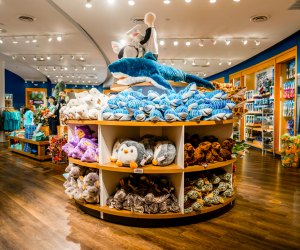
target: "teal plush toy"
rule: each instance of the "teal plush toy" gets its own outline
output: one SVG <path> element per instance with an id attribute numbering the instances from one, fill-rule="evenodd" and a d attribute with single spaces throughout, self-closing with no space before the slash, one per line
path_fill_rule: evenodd
<path id="1" fill-rule="evenodd" d="M 201 119 L 203 115 L 202 111 L 200 110 L 192 109 L 189 113 L 187 117 L 187 120 L 190 121 L 195 121 L 199 122 Z"/>
<path id="2" fill-rule="evenodd" d="M 166 110 L 164 114 L 164 117 L 167 122 L 181 121 L 180 117 L 178 115 L 175 110 L 171 108 L 171 109 Z"/>
<path id="3" fill-rule="evenodd" d="M 140 110 L 135 110 L 134 113 L 134 120 L 139 121 L 144 121 L 146 120 L 146 116 L 144 112 Z"/>
<path id="4" fill-rule="evenodd" d="M 155 109 L 154 109 L 150 112 L 149 116 L 150 117 L 145 120 L 155 122 L 164 121 L 163 115 L 162 114 L 159 110 Z"/>
<path id="5" fill-rule="evenodd" d="M 185 121 L 188 115 L 188 108 L 185 106 L 183 105 L 178 107 L 175 109 L 176 114 L 178 115 L 180 119 L 184 121 L 184 119 Z"/>
<path id="6" fill-rule="evenodd" d="M 129 111 L 125 109 L 117 109 L 113 111 L 114 118 L 115 120 L 124 121 L 130 121 L 132 116 L 133 115 L 130 115 Z"/>
<path id="7" fill-rule="evenodd" d="M 114 116 L 113 111 L 111 108 L 107 108 L 103 110 L 102 115 L 102 119 L 105 120 L 114 120 Z"/>

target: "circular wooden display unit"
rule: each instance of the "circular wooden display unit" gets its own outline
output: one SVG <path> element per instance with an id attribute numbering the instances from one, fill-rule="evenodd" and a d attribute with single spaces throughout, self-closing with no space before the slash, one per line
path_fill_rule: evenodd
<path id="1" fill-rule="evenodd" d="M 185 218 L 189 217 L 205 215 L 232 205 L 236 197 L 236 188 L 233 183 L 231 184 L 234 189 L 234 196 L 224 199 L 224 203 L 208 207 L 204 207 L 201 211 L 184 214 L 183 208 L 184 175 L 188 173 L 195 172 L 205 171 L 218 168 L 227 168 L 232 169 L 232 165 L 236 160 L 234 159 L 222 162 L 218 162 L 209 164 L 184 167 L 183 157 L 184 137 L 185 132 L 198 133 L 203 133 L 203 135 L 208 135 L 213 134 L 221 140 L 223 140 L 231 136 L 233 120 L 226 120 L 219 122 L 211 121 L 189 122 L 176 122 L 172 123 L 164 122 L 157 122 L 115 121 L 78 120 L 67 120 L 70 131 L 77 125 L 90 125 L 98 128 L 98 142 L 101 148 L 101 155 L 99 155 L 99 163 L 91 163 L 83 162 L 77 159 L 69 158 L 69 162 L 86 167 L 99 169 L 100 173 L 100 204 L 89 204 L 75 201 L 79 206 L 83 210 L 87 213 L 105 220 L 107 216 L 114 216 L 122 218 L 145 219 L 149 220 Z M 148 174 L 166 174 L 174 185 L 181 209 L 181 212 L 176 213 L 152 214 L 138 213 L 125 210 L 119 210 L 106 206 L 106 200 L 113 191 L 117 182 L 127 174 L 125 173 Z M 139 135 L 147 134 L 152 133 L 156 135 L 159 133 L 167 137 L 175 143 L 177 149 L 177 153 L 175 162 L 168 166 L 164 167 L 149 165 L 138 169 L 134 169 L 123 167 L 118 167 L 115 163 L 111 163 L 109 159 L 115 139 L 123 136 L 136 138 Z M 118 219 L 117 222 L 122 223 Z"/>

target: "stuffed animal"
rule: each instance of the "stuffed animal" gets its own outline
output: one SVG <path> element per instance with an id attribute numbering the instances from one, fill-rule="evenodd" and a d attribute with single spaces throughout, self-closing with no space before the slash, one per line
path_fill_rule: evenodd
<path id="1" fill-rule="evenodd" d="M 71 178 L 75 178 L 76 179 L 83 175 L 85 170 L 85 169 L 78 166 L 72 165 L 71 166 L 68 173 L 69 173 L 69 177 Z"/>
<path id="2" fill-rule="evenodd" d="M 91 147 L 89 147 L 83 154 L 81 157 L 81 161 L 84 162 L 98 162 L 99 160 L 97 150 Z"/>
<path id="3" fill-rule="evenodd" d="M 134 119 L 137 121 L 144 121 L 146 120 L 146 116 L 144 112 L 140 110 L 135 110 L 134 113 Z"/>
<path id="4" fill-rule="evenodd" d="M 159 110 L 155 109 L 151 111 L 149 115 L 149 116 L 150 117 L 145 120 L 147 121 L 155 122 L 164 121 L 164 119 L 161 112 Z"/>
<path id="5" fill-rule="evenodd" d="M 89 126 L 85 125 L 81 125 L 83 126 L 76 126 L 75 129 L 75 136 L 76 136 L 80 139 L 85 138 L 90 139 L 94 138 L 92 136 L 92 134 L 95 132 L 91 130 Z"/>
<path id="6" fill-rule="evenodd" d="M 144 146 L 146 155 L 147 155 L 147 159 L 145 163 L 146 164 L 150 164 L 152 161 L 154 157 L 154 139 L 155 138 L 151 137 L 144 136 L 140 142 Z"/>
<path id="7" fill-rule="evenodd" d="M 204 162 L 205 158 L 205 151 L 203 150 L 203 146 L 200 145 L 195 149 L 194 154 L 194 164 L 202 164 L 200 163 Z"/>
<path id="8" fill-rule="evenodd" d="M 77 159 L 81 159 L 81 158 L 83 155 L 84 154 L 84 150 L 83 150 L 78 146 L 76 146 L 72 152 L 71 155 L 71 157 Z"/>
<path id="9" fill-rule="evenodd" d="M 88 150 L 86 149 L 91 148 L 95 149 L 98 148 L 98 144 L 95 141 L 95 140 L 84 138 L 82 138 L 78 144 L 79 147 L 83 150 Z"/>
<path id="10" fill-rule="evenodd" d="M 181 121 L 180 117 L 178 115 L 174 109 L 169 109 L 165 111 L 164 116 L 165 120 L 168 122 Z"/>
<path id="11" fill-rule="evenodd" d="M 73 144 L 69 142 L 62 146 L 62 150 L 69 156 L 67 157 L 71 157 L 72 155 L 72 153 L 75 148 L 75 146 Z"/>
<path id="12" fill-rule="evenodd" d="M 140 143 L 131 140 L 127 140 L 127 141 L 122 142 L 118 151 L 118 155 L 116 164 L 120 167 L 124 166 L 127 167 L 135 168 L 139 167 L 144 166 L 147 160 L 147 157 L 144 146 Z"/>
<path id="13" fill-rule="evenodd" d="M 195 158 L 194 156 L 195 150 L 191 143 L 186 143 L 184 146 L 184 165 L 185 167 L 191 165 L 195 164 Z"/>
<path id="14" fill-rule="evenodd" d="M 110 156 L 110 161 L 112 162 L 116 162 L 118 158 L 118 152 L 121 145 L 126 139 L 117 139 L 114 144 L 111 157 Z"/>
<path id="15" fill-rule="evenodd" d="M 170 141 L 159 141 L 158 143 L 157 141 L 154 151 L 154 157 L 152 163 L 157 166 L 166 166 L 172 164 L 176 156 L 176 148 L 174 144 Z"/>

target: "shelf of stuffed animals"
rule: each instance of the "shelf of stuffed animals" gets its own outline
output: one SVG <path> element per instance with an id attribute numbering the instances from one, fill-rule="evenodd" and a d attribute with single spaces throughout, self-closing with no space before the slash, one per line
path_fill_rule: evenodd
<path id="1" fill-rule="evenodd" d="M 232 164 L 236 162 L 236 159 L 232 159 L 230 160 L 226 160 L 226 161 L 210 163 L 206 164 L 200 165 L 187 166 L 184 170 L 184 172 L 193 172 L 206 171 L 218 168 L 220 168 L 228 166 L 232 166 Z"/>

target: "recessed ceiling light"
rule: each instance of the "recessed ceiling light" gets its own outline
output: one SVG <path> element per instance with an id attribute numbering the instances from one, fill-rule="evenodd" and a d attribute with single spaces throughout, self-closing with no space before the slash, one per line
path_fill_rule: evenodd
<path id="1" fill-rule="evenodd" d="M 48 69 L 49 68 L 45 67 L 45 71 L 48 71 Z"/>
<path id="2" fill-rule="evenodd" d="M 208 67 L 210 65 L 210 61 L 207 61 L 206 64 Z"/>
<path id="3" fill-rule="evenodd" d="M 65 58 L 62 56 L 61 55 L 59 59 L 62 60 Z"/>
<path id="4" fill-rule="evenodd" d="M 97 70 L 95 69 L 97 68 L 93 67 L 93 71 Z"/>
<path id="5" fill-rule="evenodd" d="M 32 43 L 37 43 L 37 39 L 33 38 Z"/>
<path id="6" fill-rule="evenodd" d="M 204 78 L 206 76 L 208 75 L 205 73 L 203 73 Z"/>
<path id="7" fill-rule="evenodd" d="M 53 71 L 56 71 L 56 67 L 53 67 Z"/>
<path id="8" fill-rule="evenodd" d="M 192 66 L 196 66 L 196 64 L 195 60 L 193 60 L 192 65 Z"/>
<path id="9" fill-rule="evenodd" d="M 107 0 L 108 3 L 111 4 L 115 3 L 115 0 Z"/>
<path id="10" fill-rule="evenodd" d="M 256 46 L 259 46 L 260 45 L 260 41 L 258 40 L 256 40 L 254 41 Z"/>
<path id="11" fill-rule="evenodd" d="M 213 45 L 216 45 L 217 44 L 217 40 L 215 39 L 213 39 L 212 42 Z"/>
<path id="12" fill-rule="evenodd" d="M 28 40 L 25 40 L 25 43 L 28 44 L 30 43 L 30 40 L 26 39 Z"/>
<path id="13" fill-rule="evenodd" d="M 92 5 L 91 0 L 86 0 L 86 2 L 85 7 L 88 8 L 92 8 Z"/>
<path id="14" fill-rule="evenodd" d="M 166 4 L 170 4 L 171 2 L 171 0 L 164 0 L 163 3 Z"/>
<path id="15" fill-rule="evenodd" d="M 33 58 L 34 61 L 37 61 L 37 57 L 35 55 Z"/>
<path id="16" fill-rule="evenodd" d="M 49 56 L 46 57 L 47 60 L 51 60 L 51 57 Z"/>
<path id="17" fill-rule="evenodd" d="M 133 0 L 129 0 L 128 3 L 128 5 L 133 6 L 135 5 L 135 1 Z"/>
<path id="18" fill-rule="evenodd" d="M 183 64 L 186 65 L 187 63 L 186 59 L 185 61 L 184 59 Z"/>
<path id="19" fill-rule="evenodd" d="M 69 69 L 66 67 L 64 67 L 64 70 L 67 71 Z"/>
<path id="20" fill-rule="evenodd" d="M 218 64 L 220 67 L 222 64 L 221 60 Z"/>
<path id="21" fill-rule="evenodd" d="M 42 55 L 40 58 L 40 61 L 44 61 L 45 59 Z"/>
<path id="22" fill-rule="evenodd" d="M 178 46 L 179 42 L 178 41 L 174 41 L 173 44 L 174 46 Z"/>
<path id="23" fill-rule="evenodd" d="M 57 36 L 56 38 L 58 42 L 61 42 L 62 40 L 62 36 Z"/>
<path id="24" fill-rule="evenodd" d="M 235 2 L 240 2 L 240 0 L 232 0 Z"/>
<path id="25" fill-rule="evenodd" d="M 233 63 L 230 61 L 228 61 L 228 65 L 231 65 Z"/>
<path id="26" fill-rule="evenodd" d="M 249 40 L 246 39 L 242 40 L 243 45 L 247 45 L 248 41 Z"/>
<path id="27" fill-rule="evenodd" d="M 83 70 L 86 70 L 86 68 L 87 67 L 83 66 Z"/>
<path id="28" fill-rule="evenodd" d="M 73 61 L 75 59 L 74 55 L 72 55 L 71 58 Z"/>
<path id="29" fill-rule="evenodd" d="M 199 42 L 199 46 L 202 47 L 204 47 L 204 41 L 201 39 Z"/>
<path id="30" fill-rule="evenodd" d="M 188 48 L 191 44 L 191 42 L 190 41 L 186 41 L 186 43 L 185 43 Z"/>
<path id="31" fill-rule="evenodd" d="M 39 66 L 38 65 L 37 70 L 40 70 Z"/>
<path id="32" fill-rule="evenodd" d="M 78 71 L 78 68 L 76 67 L 73 69 L 76 71 Z"/>
<path id="33" fill-rule="evenodd" d="M 15 55 L 13 55 L 12 58 L 14 60 L 18 57 Z"/>
<path id="34" fill-rule="evenodd" d="M 14 39 L 13 39 L 12 43 L 14 44 L 18 44 L 18 41 Z"/>
<path id="35" fill-rule="evenodd" d="M 6 33 L 7 31 L 5 29 L 1 28 L 0 29 L 0 33 Z"/>
<path id="36" fill-rule="evenodd" d="M 49 37 L 48 40 L 48 42 L 52 42 L 53 38 L 51 37 Z"/>
<path id="37" fill-rule="evenodd" d="M 26 22 L 32 22 L 36 20 L 36 18 L 32 16 L 30 16 L 22 15 L 18 17 L 18 20 Z"/>
<path id="38" fill-rule="evenodd" d="M 208 1 L 212 4 L 216 3 L 216 0 L 210 0 Z"/>
<path id="39" fill-rule="evenodd" d="M 171 60 L 171 65 L 174 66 L 175 64 L 173 60 Z"/>
<path id="40" fill-rule="evenodd" d="M 0 39 L 0 44 L 3 44 L 4 43 L 2 39 Z"/>
<path id="41" fill-rule="evenodd" d="M 82 55 L 79 59 L 80 61 L 84 61 L 85 60 L 83 56 Z"/>
<path id="42" fill-rule="evenodd" d="M 164 40 L 160 40 L 159 44 L 162 46 L 166 45 L 165 44 L 165 41 Z"/>
<path id="43" fill-rule="evenodd" d="M 26 60 L 26 57 L 24 56 L 21 57 L 23 58 L 21 59 Z"/>
<path id="44" fill-rule="evenodd" d="M 225 42 L 227 46 L 230 45 L 231 41 L 227 39 L 226 41 L 225 39 Z"/>
<path id="45" fill-rule="evenodd" d="M 162 64 L 165 65 L 166 65 L 166 62 L 164 60 Z"/>
<path id="46" fill-rule="evenodd" d="M 185 0 L 186 3 L 191 3 L 193 1 L 191 0 Z"/>

